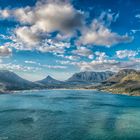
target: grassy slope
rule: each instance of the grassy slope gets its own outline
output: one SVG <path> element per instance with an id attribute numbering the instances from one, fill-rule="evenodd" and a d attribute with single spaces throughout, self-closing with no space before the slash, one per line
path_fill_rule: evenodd
<path id="1" fill-rule="evenodd" d="M 132 73 L 125 75 L 120 76 L 122 75 L 120 75 L 114 76 L 107 81 L 100 85 L 95 87 L 96 86 L 88 87 L 89 89 L 92 88 L 96 88 L 100 90 L 108 91 L 114 93 L 121 94 L 136 95 L 140 96 L 140 72 L 135 72 L 137 73 Z"/>
<path id="2" fill-rule="evenodd" d="M 122 92 L 127 92 L 125 93 L 140 95 L 140 73 L 136 73 L 134 74 L 130 74 L 121 79 L 120 82 L 114 85 L 112 85 L 112 89 L 113 88 L 117 91 L 122 90 Z"/>

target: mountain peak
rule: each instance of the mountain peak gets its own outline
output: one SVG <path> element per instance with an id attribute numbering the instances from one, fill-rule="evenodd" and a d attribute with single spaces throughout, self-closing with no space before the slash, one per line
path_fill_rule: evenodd
<path id="1" fill-rule="evenodd" d="M 38 83 L 49 84 L 60 84 L 61 81 L 59 81 L 53 78 L 49 75 L 44 79 L 37 82 L 40 82 Z"/>
<path id="2" fill-rule="evenodd" d="M 44 79 L 48 79 L 48 80 L 52 79 L 56 80 L 49 75 Z"/>

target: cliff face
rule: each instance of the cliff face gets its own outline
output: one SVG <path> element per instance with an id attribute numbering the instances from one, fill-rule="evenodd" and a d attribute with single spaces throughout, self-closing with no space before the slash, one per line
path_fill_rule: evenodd
<path id="1" fill-rule="evenodd" d="M 67 80 L 69 82 L 84 82 L 95 83 L 99 83 L 104 81 L 105 80 L 106 80 L 113 75 L 114 75 L 114 73 L 109 71 L 105 71 L 107 72 L 82 72 L 74 74 L 74 75 Z"/>

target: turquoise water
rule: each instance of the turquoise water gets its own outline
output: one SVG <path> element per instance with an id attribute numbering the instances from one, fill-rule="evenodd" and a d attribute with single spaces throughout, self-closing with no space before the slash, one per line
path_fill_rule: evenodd
<path id="1" fill-rule="evenodd" d="M 140 97 L 133 97 L 118 95 L 107 94 L 102 92 L 97 91 L 75 90 L 47 90 L 45 91 L 31 91 L 13 94 L 0 95 L 0 140 L 140 140 Z"/>

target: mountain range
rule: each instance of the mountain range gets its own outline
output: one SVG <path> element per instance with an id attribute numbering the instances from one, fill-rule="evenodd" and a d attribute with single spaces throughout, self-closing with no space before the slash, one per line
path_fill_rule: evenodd
<path id="1" fill-rule="evenodd" d="M 0 91 L 9 90 L 19 90 L 34 89 L 51 88 L 69 88 L 82 87 L 86 85 L 90 85 L 92 84 L 99 83 L 107 79 L 115 73 L 111 72 L 108 71 L 106 72 L 83 72 L 77 73 L 73 75 L 68 80 L 64 81 L 60 81 L 55 79 L 48 75 L 47 77 L 41 80 L 34 82 L 29 81 L 24 79 L 20 77 L 16 74 L 13 72 L 6 70 L 0 70 Z"/>
<path id="2" fill-rule="evenodd" d="M 6 70 L 0 70 L 0 91 L 9 90 L 19 90 L 32 89 L 34 88 L 35 89 L 40 87 L 41 86 L 37 83 L 26 80 L 20 77 L 16 74 L 13 72 Z"/>
<path id="3" fill-rule="evenodd" d="M 140 71 L 137 71 L 133 69 L 125 69 L 121 70 L 117 73 L 112 76 L 106 80 L 102 82 L 101 83 L 100 85 L 96 86 L 91 86 L 88 88 L 96 88 L 100 90 L 110 91 L 110 92 L 114 93 L 123 94 L 136 95 L 140 95 Z"/>
<path id="4" fill-rule="evenodd" d="M 73 77 L 71 77 L 66 81 L 69 82 L 76 82 L 83 83 L 81 82 L 85 83 L 89 83 L 87 84 L 94 83 L 99 83 L 107 79 L 115 74 L 115 73 L 110 71 L 102 72 L 98 72 L 86 71 L 84 72 L 76 73 L 71 76 Z"/>
<path id="5" fill-rule="evenodd" d="M 130 95 L 140 95 L 139 90 L 140 92 L 140 71 L 137 71 L 133 69 L 123 69 L 116 73 L 110 71 L 102 72 L 98 72 L 88 71 L 76 73 L 74 74 L 69 78 L 65 81 L 60 81 L 55 79 L 50 76 L 48 76 L 45 78 L 41 80 L 34 82 L 29 81 L 22 78 L 13 72 L 6 70 L 0 70 L 0 92 L 16 90 L 20 90 L 39 89 L 46 89 L 65 88 L 78 88 L 91 89 L 95 89 L 109 91 L 113 93 L 126 93 Z"/>

